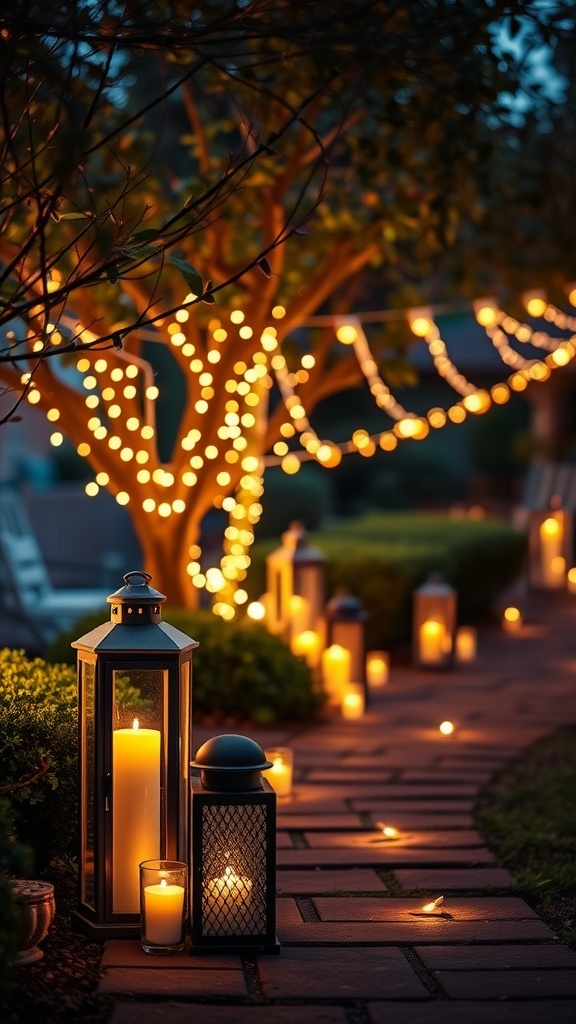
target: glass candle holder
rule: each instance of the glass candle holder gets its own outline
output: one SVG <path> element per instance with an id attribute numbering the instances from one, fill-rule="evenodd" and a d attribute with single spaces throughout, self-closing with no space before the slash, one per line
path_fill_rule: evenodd
<path id="1" fill-rule="evenodd" d="M 182 950 L 184 946 L 187 900 L 187 866 L 184 862 L 165 860 L 150 860 L 140 863 L 141 935 L 141 946 L 144 951 L 151 954 L 168 954 Z"/>
<path id="2" fill-rule="evenodd" d="M 278 797 L 285 797 L 290 796 L 292 789 L 293 765 L 293 749 L 286 747 L 274 747 L 276 748 L 266 750 L 266 758 L 272 763 L 272 767 L 261 772 L 275 791 Z"/>

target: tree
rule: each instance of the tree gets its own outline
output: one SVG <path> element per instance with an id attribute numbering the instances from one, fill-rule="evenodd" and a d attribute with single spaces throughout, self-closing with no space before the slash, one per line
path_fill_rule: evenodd
<path id="1" fill-rule="evenodd" d="M 357 362 L 328 329 L 295 344 L 294 331 L 316 310 L 347 314 L 360 300 L 404 304 L 477 291 L 480 281 L 519 280 L 517 248 L 530 236 L 533 253 L 546 252 L 548 281 L 558 283 L 574 244 L 557 247 L 553 229 L 534 233 L 535 215 L 553 228 L 563 224 L 574 195 L 570 156 L 553 153 L 544 130 L 561 106 L 534 92 L 528 113 L 519 120 L 507 97 L 529 88 L 524 68 L 529 54 L 545 39 L 552 52 L 575 30 L 566 3 L 543 12 L 538 2 L 498 3 L 275 3 L 255 2 L 201 5 L 190 19 L 186 4 L 172 4 L 172 21 L 161 8 L 122 4 L 123 17 L 112 21 L 108 4 L 87 5 L 70 28 L 59 15 L 40 30 L 36 5 L 18 5 L 34 14 L 9 30 L 10 59 L 21 65 L 20 78 L 3 76 L 4 142 L 12 191 L 0 238 L 5 315 L 18 323 L 1 376 L 55 422 L 54 444 L 67 435 L 96 472 L 87 493 L 107 487 L 127 506 L 155 583 L 176 604 L 193 605 L 203 587 L 219 595 L 216 608 L 227 617 L 235 613 L 228 591 L 245 577 L 263 489 L 263 456 L 272 450 L 294 469 L 289 450 L 296 436 L 324 466 L 336 462 L 340 453 L 308 432 L 305 409 L 360 380 Z M 221 566 L 201 569 L 198 540 L 202 520 L 216 506 L 230 513 Z M 503 166 L 518 165 L 518 142 L 530 167 L 530 190 L 518 189 L 514 236 L 508 241 L 510 194 L 499 195 Z M 504 20 L 523 41 L 518 60 L 495 38 Z M 49 354 L 76 346 L 75 375 Z M 79 80 L 78 62 L 88 60 L 94 80 Z M 477 244 L 489 222 L 491 244 Z M 176 422 L 171 436 L 165 428 L 168 416 Z"/>

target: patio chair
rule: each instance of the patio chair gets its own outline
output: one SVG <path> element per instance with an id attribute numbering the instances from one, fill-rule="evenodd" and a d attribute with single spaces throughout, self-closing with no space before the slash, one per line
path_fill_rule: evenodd
<path id="1" fill-rule="evenodd" d="M 85 614 L 102 609 L 104 620 L 108 611 L 106 599 L 110 591 L 98 588 L 54 588 L 51 581 L 42 553 L 35 536 L 25 509 L 16 492 L 12 491 L 0 491 L 0 591 L 3 617 L 26 626 L 42 647 L 51 641 L 59 632 L 72 626 Z"/>

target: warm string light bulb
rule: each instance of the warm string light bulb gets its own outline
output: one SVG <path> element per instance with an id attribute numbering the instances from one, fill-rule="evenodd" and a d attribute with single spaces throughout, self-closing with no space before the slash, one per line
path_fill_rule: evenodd
<path id="1" fill-rule="evenodd" d="M 425 913 L 432 913 L 440 907 L 444 903 L 445 897 L 442 895 L 423 906 L 422 911 Z"/>

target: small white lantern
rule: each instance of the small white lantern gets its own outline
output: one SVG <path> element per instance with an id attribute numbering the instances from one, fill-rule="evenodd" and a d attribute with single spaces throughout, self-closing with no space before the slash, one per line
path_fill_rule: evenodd
<path id="1" fill-rule="evenodd" d="M 413 661 L 418 667 L 443 669 L 451 667 L 453 662 L 457 607 L 457 593 L 443 578 L 441 574 L 435 573 L 430 576 L 428 580 L 414 591 L 413 598 Z"/>
<path id="2" fill-rule="evenodd" d="M 296 633 L 317 629 L 322 615 L 325 597 L 325 557 L 322 552 L 309 545 L 307 533 L 301 523 L 294 522 L 282 536 L 282 546 L 271 553 L 267 558 L 267 592 L 269 596 L 267 611 L 267 625 L 270 631 L 287 639 Z"/>
<path id="3" fill-rule="evenodd" d="M 360 600 L 341 587 L 326 605 L 326 647 L 339 646 L 348 651 L 350 655 L 350 681 L 365 686 L 366 657 L 365 642 L 366 612 Z"/>

